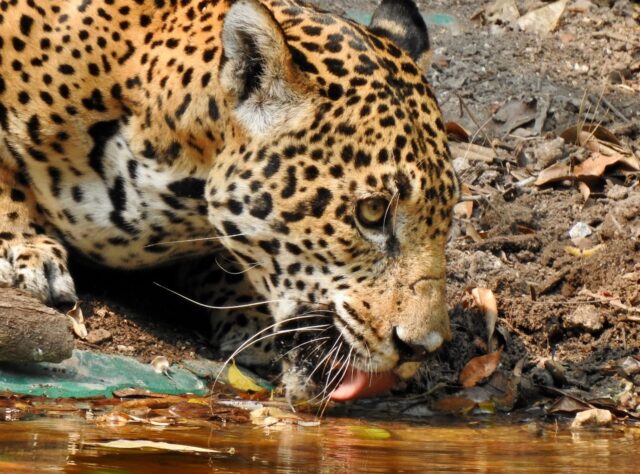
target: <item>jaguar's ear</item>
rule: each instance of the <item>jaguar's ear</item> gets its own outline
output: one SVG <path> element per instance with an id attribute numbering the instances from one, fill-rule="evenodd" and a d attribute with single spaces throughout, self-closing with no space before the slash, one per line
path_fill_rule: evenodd
<path id="1" fill-rule="evenodd" d="M 304 100 L 304 89 L 300 73 L 294 63 L 283 32 L 270 11 L 256 0 L 240 0 L 233 3 L 225 17 L 222 34 L 224 60 L 221 70 L 220 82 L 224 90 L 235 98 L 236 104 L 236 116 L 251 133 L 258 134 L 272 133 L 274 127 L 293 117 Z"/>
<path id="2" fill-rule="evenodd" d="M 421 14 L 413 0 L 382 0 L 373 15 L 369 29 L 375 34 L 389 38 L 408 53 L 426 73 L 431 57 L 431 54 L 427 27 Z"/>

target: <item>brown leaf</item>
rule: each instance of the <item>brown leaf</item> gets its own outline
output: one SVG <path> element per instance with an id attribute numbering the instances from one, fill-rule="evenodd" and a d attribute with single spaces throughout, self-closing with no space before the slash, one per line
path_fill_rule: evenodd
<path id="1" fill-rule="evenodd" d="M 490 163 L 496 158 L 496 153 L 490 148 L 470 143 L 460 143 L 452 142 L 450 145 L 451 153 L 453 158 L 457 158 L 461 157 L 473 161 L 480 161 Z"/>
<path id="2" fill-rule="evenodd" d="M 487 333 L 487 344 L 490 351 L 494 351 L 496 349 L 495 345 L 494 336 L 495 327 L 498 316 L 497 303 L 494 293 L 490 289 L 484 288 L 474 288 L 471 292 L 475 302 L 482 311 L 484 316 Z"/>
<path id="3" fill-rule="evenodd" d="M 449 139 L 454 140 L 461 142 L 469 142 L 470 135 L 462 126 L 455 122 L 445 122 L 445 130 Z"/>
<path id="4" fill-rule="evenodd" d="M 465 388 L 469 388 L 474 387 L 477 383 L 493 374 L 497 367 L 500 361 L 502 351 L 500 350 L 481 356 L 476 357 L 470 360 L 461 371 L 458 379 Z"/>
<path id="5" fill-rule="evenodd" d="M 583 411 L 591 408 L 589 405 L 575 398 L 566 396 L 563 396 L 558 399 L 551 405 L 547 411 L 551 414 L 562 413 L 571 414 Z"/>
<path id="6" fill-rule="evenodd" d="M 449 414 L 466 414 L 472 411 L 477 406 L 476 402 L 468 398 L 459 396 L 452 396 L 437 400 L 433 405 L 432 408 L 436 411 Z"/>
<path id="7" fill-rule="evenodd" d="M 473 201 L 465 201 L 455 204 L 453 211 L 456 218 L 463 219 L 467 219 L 471 217 L 473 213 Z"/>
<path id="8" fill-rule="evenodd" d="M 599 125 L 593 125 L 585 124 L 580 127 L 574 126 L 563 131 L 560 135 L 567 143 L 572 143 L 578 145 L 584 145 L 583 138 L 580 134 L 585 132 L 599 140 L 611 143 L 620 146 L 621 144 L 615 135 L 604 127 Z"/>

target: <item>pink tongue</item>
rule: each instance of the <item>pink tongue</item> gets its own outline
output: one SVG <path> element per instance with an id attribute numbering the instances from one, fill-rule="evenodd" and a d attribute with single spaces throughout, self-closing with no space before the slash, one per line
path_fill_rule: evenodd
<path id="1" fill-rule="evenodd" d="M 396 380 L 395 375 L 391 372 L 386 372 L 374 374 L 366 373 L 354 368 L 349 368 L 344 378 L 338 387 L 331 393 L 331 399 L 337 401 L 344 401 L 353 400 L 359 398 L 371 397 L 382 394 L 392 388 Z"/>

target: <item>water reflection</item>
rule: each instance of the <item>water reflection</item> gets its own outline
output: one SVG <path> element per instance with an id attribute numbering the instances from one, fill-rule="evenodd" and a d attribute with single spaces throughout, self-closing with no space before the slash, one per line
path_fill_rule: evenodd
<path id="1" fill-rule="evenodd" d="M 436 424 L 366 423 L 351 419 L 329 419 L 319 427 L 307 428 L 290 425 L 265 428 L 249 425 L 155 428 L 132 426 L 113 428 L 96 427 L 79 419 L 62 418 L 0 423 L 0 472 L 54 472 L 104 474 L 138 473 L 142 474 L 231 472 L 326 473 L 447 472 L 510 473 L 561 472 L 566 473 L 638 472 L 637 453 L 640 446 L 640 428 L 574 432 L 556 429 L 555 425 L 516 424 L 488 421 L 465 423 L 449 420 Z M 118 439 L 142 439 L 215 449 L 217 454 L 184 453 L 147 450 L 113 450 L 91 444 Z"/>

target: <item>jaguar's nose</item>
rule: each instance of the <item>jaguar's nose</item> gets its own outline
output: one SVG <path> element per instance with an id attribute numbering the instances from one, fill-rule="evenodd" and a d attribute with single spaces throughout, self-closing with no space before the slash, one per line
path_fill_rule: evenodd
<path id="1" fill-rule="evenodd" d="M 441 334 L 435 331 L 429 332 L 426 337 L 417 344 L 411 338 L 407 337 L 406 331 L 400 325 L 393 328 L 392 337 L 395 347 L 399 354 L 400 362 L 417 361 L 421 361 L 425 359 L 429 353 L 438 349 L 443 344 L 443 338 Z"/>

